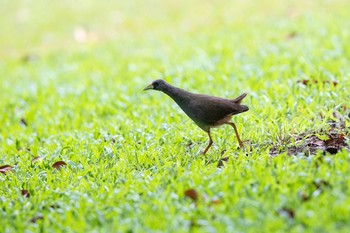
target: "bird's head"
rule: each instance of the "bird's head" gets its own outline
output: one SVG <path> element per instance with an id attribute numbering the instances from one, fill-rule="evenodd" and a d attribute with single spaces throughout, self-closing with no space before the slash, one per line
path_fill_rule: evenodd
<path id="1" fill-rule="evenodd" d="M 166 88 L 168 84 L 163 80 L 159 79 L 154 81 L 149 85 L 142 90 L 151 90 L 151 89 L 160 91 L 164 91 Z"/>

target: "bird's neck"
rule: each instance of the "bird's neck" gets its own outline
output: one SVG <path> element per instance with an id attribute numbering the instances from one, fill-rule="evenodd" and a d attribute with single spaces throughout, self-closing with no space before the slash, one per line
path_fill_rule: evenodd
<path id="1" fill-rule="evenodd" d="M 176 103 L 182 107 L 181 105 L 189 101 L 191 97 L 190 98 L 191 93 L 182 89 L 169 85 L 168 86 L 163 92 L 173 99 Z"/>

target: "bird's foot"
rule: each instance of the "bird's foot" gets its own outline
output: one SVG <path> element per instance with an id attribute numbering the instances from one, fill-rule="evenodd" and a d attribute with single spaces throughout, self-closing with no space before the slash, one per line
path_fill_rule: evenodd
<path id="1" fill-rule="evenodd" d="M 245 140 L 243 141 L 239 141 L 239 145 L 240 149 L 245 149 L 245 148 L 244 144 L 248 144 L 251 145 L 250 140 Z"/>

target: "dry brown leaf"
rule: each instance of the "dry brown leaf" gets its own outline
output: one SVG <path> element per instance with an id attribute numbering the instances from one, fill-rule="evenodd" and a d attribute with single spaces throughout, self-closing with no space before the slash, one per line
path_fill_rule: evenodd
<path id="1" fill-rule="evenodd" d="M 59 161 L 55 162 L 52 166 L 54 168 L 58 170 L 67 165 L 64 161 Z"/>
<path id="2" fill-rule="evenodd" d="M 304 85 L 318 84 L 320 82 L 317 80 L 309 80 L 305 79 L 303 80 L 298 80 L 297 83 L 300 83 Z M 335 81 L 331 81 L 327 80 L 326 81 L 322 81 L 323 84 L 333 84 L 333 86 L 337 86 L 339 84 Z"/>
<path id="3" fill-rule="evenodd" d="M 295 31 L 290 32 L 289 34 L 287 34 L 286 38 L 290 40 L 295 38 L 298 37 L 298 33 Z"/>
<path id="4" fill-rule="evenodd" d="M 0 166 L 0 172 L 3 174 L 5 174 L 13 169 L 13 167 L 9 165 L 2 165 L 4 166 Z"/>
<path id="5" fill-rule="evenodd" d="M 293 209 L 285 207 L 282 208 L 278 210 L 277 211 L 278 214 L 289 218 L 292 219 L 294 219 L 295 215 L 295 213 Z"/>
<path id="6" fill-rule="evenodd" d="M 29 198 L 30 196 L 30 194 L 28 190 L 21 190 L 21 194 L 25 197 Z"/>
<path id="7" fill-rule="evenodd" d="M 228 162 L 229 158 L 230 157 L 224 157 L 220 159 L 218 163 L 217 167 L 220 168 L 224 166 L 224 163 Z"/>
<path id="8" fill-rule="evenodd" d="M 333 155 L 338 153 L 339 149 L 335 147 L 327 147 L 326 150 L 328 153 L 333 154 Z"/>
<path id="9" fill-rule="evenodd" d="M 52 204 L 54 205 L 50 205 L 49 208 L 54 209 L 60 208 L 60 206 L 56 204 Z"/>
<path id="10" fill-rule="evenodd" d="M 221 204 L 221 200 L 219 199 L 213 199 L 211 203 L 214 205 L 217 205 Z"/>
<path id="11" fill-rule="evenodd" d="M 24 126 L 28 126 L 28 125 L 27 121 L 23 118 L 21 118 L 20 123 L 20 124 Z"/>
<path id="12" fill-rule="evenodd" d="M 37 161 L 41 161 L 44 159 L 42 157 L 38 156 L 32 159 L 32 163 L 39 162 Z"/>
<path id="13" fill-rule="evenodd" d="M 300 200 L 301 198 L 302 202 L 306 202 L 306 201 L 310 200 L 311 197 L 304 192 L 301 192 L 300 195 Z"/>
<path id="14" fill-rule="evenodd" d="M 199 201 L 198 200 L 198 194 L 196 190 L 194 189 L 189 189 L 184 192 L 185 197 L 187 197 L 191 199 L 195 202 Z"/>
<path id="15" fill-rule="evenodd" d="M 194 143 L 190 140 L 186 145 L 186 147 L 191 147 L 193 144 Z"/>
<path id="16" fill-rule="evenodd" d="M 324 180 L 316 180 L 312 183 L 316 188 L 317 189 L 323 191 L 325 187 L 326 188 L 332 188 L 332 186 L 328 181 Z"/>
<path id="17" fill-rule="evenodd" d="M 33 223 L 35 223 L 39 220 L 43 220 L 43 216 L 39 215 L 40 216 L 33 217 L 30 221 Z"/>

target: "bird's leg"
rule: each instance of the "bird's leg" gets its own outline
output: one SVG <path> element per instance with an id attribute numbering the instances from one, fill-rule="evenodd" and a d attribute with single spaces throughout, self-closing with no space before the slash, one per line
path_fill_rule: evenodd
<path id="1" fill-rule="evenodd" d="M 207 147 L 205 149 L 203 153 L 204 156 L 208 150 L 211 146 L 213 142 L 210 134 L 210 128 L 207 133 L 208 133 L 209 139 L 209 143 Z"/>
<path id="2" fill-rule="evenodd" d="M 239 143 L 239 145 L 241 149 L 244 148 L 243 142 L 242 142 L 240 138 L 236 127 L 234 123 L 232 122 L 231 122 L 226 123 L 230 125 L 234 128 L 235 132 L 235 133 Z"/>

